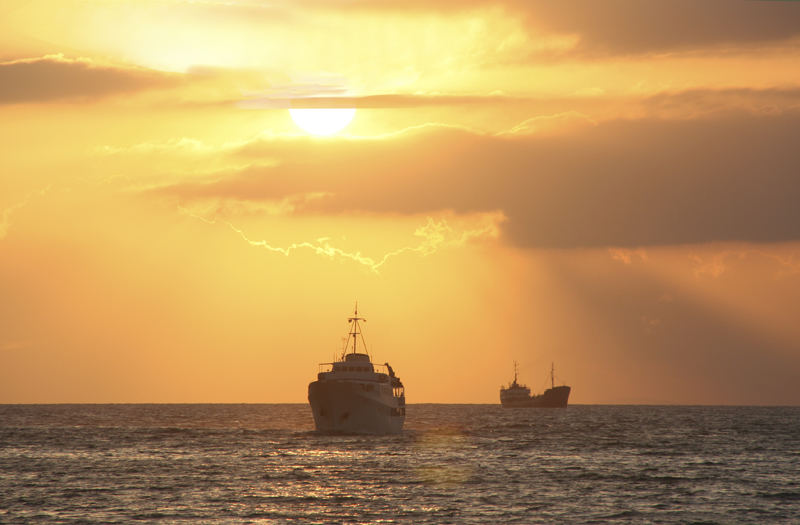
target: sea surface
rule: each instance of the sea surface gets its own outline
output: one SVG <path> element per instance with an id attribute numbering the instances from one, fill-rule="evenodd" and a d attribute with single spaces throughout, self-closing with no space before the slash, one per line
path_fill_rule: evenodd
<path id="1" fill-rule="evenodd" d="M 504 409 L 496 405 L 409 404 L 404 433 L 396 436 L 374 437 L 317 435 L 308 405 L 0 405 L 0 523 L 281 523 L 293 521 L 337 523 L 800 523 L 800 407 L 761 407 L 571 406 L 565 409 Z"/>

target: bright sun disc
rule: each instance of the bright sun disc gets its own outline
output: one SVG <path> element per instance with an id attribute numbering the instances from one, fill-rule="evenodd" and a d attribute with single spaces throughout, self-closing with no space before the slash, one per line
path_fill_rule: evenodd
<path id="1" fill-rule="evenodd" d="M 355 115 L 355 108 L 293 108 L 288 110 L 292 119 L 299 127 L 310 134 L 323 136 L 327 135 L 331 135 L 341 130 L 349 124 Z"/>

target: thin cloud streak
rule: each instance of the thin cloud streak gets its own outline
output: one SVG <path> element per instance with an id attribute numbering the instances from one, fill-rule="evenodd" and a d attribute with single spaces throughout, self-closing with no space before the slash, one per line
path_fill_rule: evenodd
<path id="1" fill-rule="evenodd" d="M 490 217 L 487 225 L 477 228 L 456 232 L 445 219 L 436 219 L 428 216 L 426 223 L 414 230 L 414 236 L 422 239 L 418 245 L 405 246 L 389 251 L 378 257 L 365 256 L 361 251 L 349 251 L 333 245 L 327 238 L 319 238 L 315 242 L 301 241 L 282 246 L 275 245 L 264 239 L 258 240 L 253 239 L 243 230 L 227 220 L 215 218 L 208 218 L 194 213 L 179 205 L 178 210 L 182 213 L 210 225 L 223 224 L 238 235 L 249 245 L 288 257 L 295 252 L 307 250 L 317 255 L 333 259 L 347 260 L 367 267 L 372 273 L 379 274 L 382 267 L 391 259 L 406 253 L 411 253 L 424 257 L 429 256 L 442 249 L 462 246 L 473 239 L 488 238 L 497 238 L 499 234 L 497 224 L 502 218 Z"/>
<path id="2" fill-rule="evenodd" d="M 524 107 L 526 111 L 543 112 L 595 112 L 600 107 L 612 105 L 621 109 L 633 106 L 641 113 L 667 113 L 695 116 L 739 108 L 755 112 L 764 111 L 783 111 L 800 106 L 800 88 L 792 86 L 765 88 L 712 88 L 661 91 L 654 94 L 604 95 L 587 96 L 579 93 L 569 96 L 513 96 L 501 93 L 464 95 L 446 94 L 420 94 L 400 93 L 357 96 L 316 96 L 312 94 L 301 97 L 276 97 L 266 93 L 262 96 L 253 96 L 240 100 L 220 102 L 220 104 L 231 104 L 244 109 L 336 108 L 379 109 L 483 107 L 502 109 L 512 107 Z"/>
<path id="3" fill-rule="evenodd" d="M 47 187 L 27 195 L 23 200 L 9 206 L 8 206 L 0 211 L 0 240 L 3 240 L 8 234 L 11 224 L 11 218 L 20 209 L 28 205 L 33 197 L 37 194 L 41 196 L 45 195 L 50 190 L 50 186 Z"/>

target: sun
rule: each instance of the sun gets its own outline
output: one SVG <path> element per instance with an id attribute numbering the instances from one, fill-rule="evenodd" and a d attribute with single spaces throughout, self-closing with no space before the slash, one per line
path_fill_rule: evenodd
<path id="1" fill-rule="evenodd" d="M 356 112 L 355 108 L 290 108 L 289 112 L 292 119 L 303 130 L 313 135 L 324 136 L 331 135 L 345 128 L 352 120 Z"/>

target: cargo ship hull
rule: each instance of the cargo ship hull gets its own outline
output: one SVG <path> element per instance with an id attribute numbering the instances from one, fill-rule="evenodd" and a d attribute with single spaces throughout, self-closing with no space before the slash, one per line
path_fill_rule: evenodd
<path id="1" fill-rule="evenodd" d="M 551 388 L 538 395 L 531 395 L 529 388 L 523 384 L 518 383 L 518 367 L 516 361 L 514 364 L 514 379 L 508 386 L 500 388 L 500 398 L 502 406 L 508 408 L 524 408 L 533 407 L 556 408 L 562 408 L 567 406 L 569 397 L 571 391 L 571 387 L 565 385 L 555 386 L 554 368 L 551 364 L 550 376 Z"/>
<path id="2" fill-rule="evenodd" d="M 546 390 L 543 394 L 531 396 L 526 393 L 524 396 L 516 395 L 505 395 L 501 390 L 501 403 L 504 408 L 523 408 L 532 407 L 555 408 L 562 408 L 567 406 L 571 387 L 567 386 L 559 386 Z"/>

